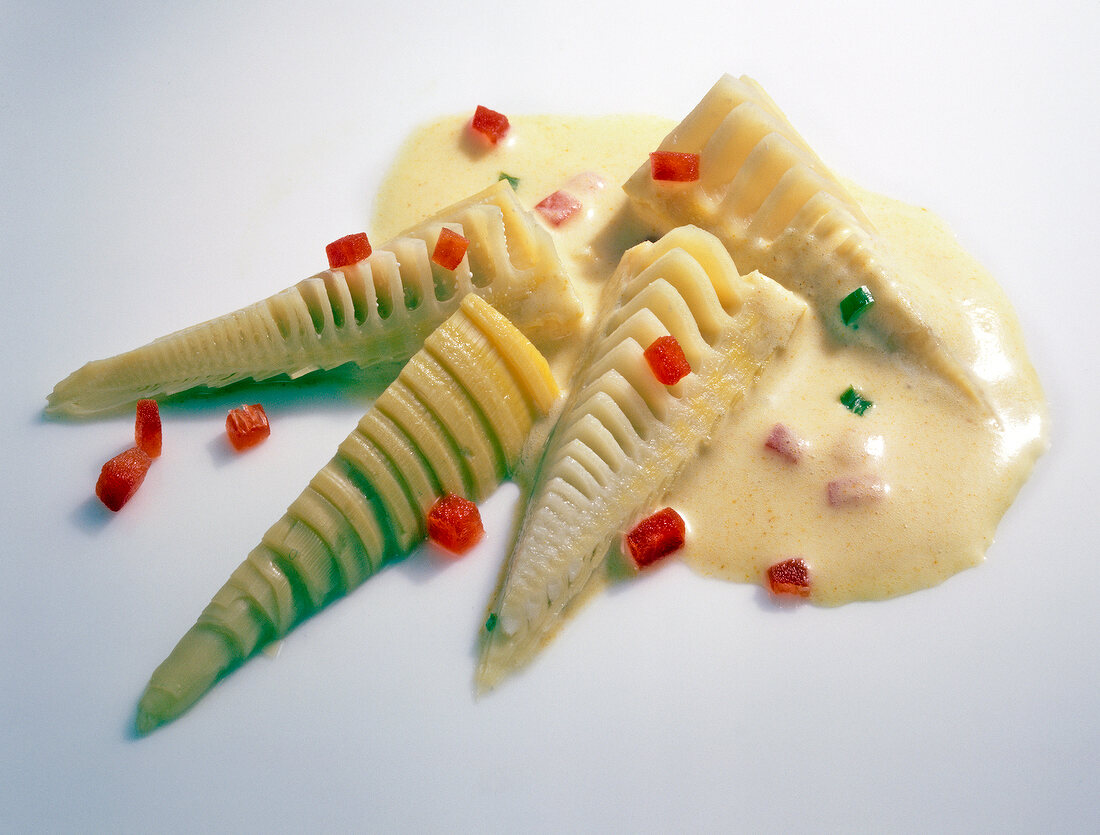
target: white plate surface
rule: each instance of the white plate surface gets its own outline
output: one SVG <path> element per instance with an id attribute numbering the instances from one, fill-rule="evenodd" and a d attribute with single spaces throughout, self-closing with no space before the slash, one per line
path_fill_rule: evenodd
<path id="1" fill-rule="evenodd" d="M 1100 11 L 1095 3 L 811 3 L 533 4 L 317 3 L 7 3 L 0 33 L 0 238 L 7 377 L 0 450 L 0 829 L 7 831 L 432 831 L 447 832 L 680 831 L 1096 831 L 1100 826 L 1100 662 L 1097 394 L 1097 204 Z M 506 112 L 651 112 L 679 119 L 724 71 L 758 77 L 827 163 L 861 184 L 937 210 L 1000 280 L 1016 305 L 1053 410 L 1053 447 L 1004 519 L 986 562 L 936 588 L 880 605 L 776 608 L 755 588 L 704 580 L 676 565 L 590 604 L 530 671 L 482 701 L 472 698 L 473 638 L 505 547 L 516 490 L 506 487 L 486 505 L 490 539 L 473 556 L 449 566 L 419 553 L 296 630 L 276 658 L 253 659 L 182 720 L 140 741 L 128 732 L 146 678 L 231 570 L 331 453 L 369 401 L 350 386 L 260 387 L 278 426 L 267 444 L 238 459 L 225 454 L 220 435 L 227 396 L 165 409 L 165 453 L 132 503 L 110 519 L 91 494 L 100 463 L 126 445 L 128 418 L 76 423 L 43 420 L 44 395 L 75 366 L 252 301 L 317 270 L 320 244 L 368 223 L 374 188 L 408 130 L 424 120 L 484 103 Z"/>

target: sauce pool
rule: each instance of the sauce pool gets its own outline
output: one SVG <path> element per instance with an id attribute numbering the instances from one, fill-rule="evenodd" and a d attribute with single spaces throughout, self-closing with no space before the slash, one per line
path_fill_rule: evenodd
<path id="1" fill-rule="evenodd" d="M 950 351 L 968 366 L 986 401 L 979 404 L 930 371 L 900 354 L 836 342 L 811 306 L 788 345 L 772 360 L 749 397 L 723 421 L 692 467 L 676 483 L 666 500 L 687 520 L 689 533 L 681 558 L 702 574 L 740 582 L 763 583 L 768 566 L 797 556 L 809 564 L 813 602 L 824 605 L 891 597 L 934 585 L 982 560 L 998 523 L 1048 443 L 1047 405 L 1028 357 L 1014 312 L 998 285 L 932 213 L 847 185 L 870 219 L 902 292 L 916 304 Z M 518 179 L 517 196 L 528 209 L 561 188 L 581 202 L 582 211 L 559 226 L 545 223 L 589 316 L 623 251 L 651 233 L 632 212 L 621 186 L 676 123 L 650 116 L 569 117 L 511 116 L 511 131 L 497 146 L 481 147 L 466 131 L 467 117 L 454 116 L 420 128 L 409 139 L 376 195 L 372 237 L 383 241 L 506 175 Z M 574 339 L 547 352 L 556 377 L 565 388 L 582 339 Z M 850 386 L 874 404 L 860 415 L 846 407 L 839 398 Z M 777 430 L 798 448 L 797 456 L 788 455 L 767 440 Z M 777 268 L 798 271 L 797 260 Z"/>

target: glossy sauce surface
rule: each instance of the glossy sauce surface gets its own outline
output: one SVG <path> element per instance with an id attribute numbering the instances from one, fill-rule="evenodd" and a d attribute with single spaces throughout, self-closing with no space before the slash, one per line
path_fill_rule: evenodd
<path id="1" fill-rule="evenodd" d="M 982 560 L 1000 520 L 1047 443 L 1047 410 L 1041 387 L 1027 357 L 1014 312 L 993 278 L 966 252 L 934 214 L 848 185 L 877 230 L 876 242 L 903 292 L 979 383 L 984 404 L 967 397 L 920 364 L 920 358 L 837 342 L 811 307 L 788 346 L 770 364 L 751 396 L 721 425 L 704 451 L 667 497 L 687 521 L 690 532 L 681 557 L 702 574 L 760 584 L 769 565 L 799 556 L 810 566 L 813 602 L 825 605 L 889 597 L 931 586 Z M 393 166 L 376 199 L 372 238 L 385 241 L 428 215 L 491 184 L 503 173 L 519 179 L 517 195 L 530 208 L 560 188 L 579 199 L 583 210 L 559 226 L 547 224 L 588 315 L 623 251 L 650 233 L 633 214 L 620 187 L 675 124 L 670 120 L 647 116 L 569 117 L 513 117 L 509 135 L 496 147 L 482 147 L 466 130 L 467 117 L 449 117 L 415 131 Z M 550 353 L 555 375 L 567 387 L 579 338 Z M 765 444 L 778 423 L 798 446 L 797 462 Z M 839 399 L 850 385 L 875 404 L 860 416 L 852 412 Z M 799 271 L 794 259 L 775 264 L 777 270 Z"/>

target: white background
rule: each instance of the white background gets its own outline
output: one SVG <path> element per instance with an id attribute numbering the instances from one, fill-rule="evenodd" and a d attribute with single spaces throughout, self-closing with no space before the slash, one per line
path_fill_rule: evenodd
<path id="1" fill-rule="evenodd" d="M 0 831 L 255 831 L 536 832 L 567 831 L 1096 831 L 1100 826 L 1099 526 L 1097 520 L 1097 201 L 1100 9 L 1095 2 L 807 4 L 696 2 L 602 6 L 593 2 L 339 3 L 0 3 L 0 246 L 6 387 L 0 418 Z M 381 575 L 294 632 L 277 658 L 258 657 L 217 687 L 187 717 L 141 741 L 129 734 L 136 700 L 151 672 L 243 556 L 333 451 L 370 399 L 348 381 L 234 392 L 165 408 L 165 453 L 125 511 L 110 517 L 91 495 L 100 464 L 130 442 L 130 417 L 73 423 L 42 418 L 45 394 L 75 367 L 260 298 L 324 267 L 323 243 L 368 224 L 373 190 L 404 136 L 423 120 L 483 104 L 507 112 L 651 112 L 679 119 L 725 71 L 757 77 L 828 164 L 866 186 L 935 209 L 1001 281 L 1016 305 L 1053 410 L 1053 446 L 1000 526 L 986 563 L 931 590 L 879 605 L 775 608 L 758 589 L 700 579 L 677 564 L 592 603 L 528 673 L 480 702 L 472 698 L 473 640 L 505 546 L 515 488 L 504 488 L 485 509 L 491 540 L 472 557 L 450 566 L 423 552 Z M 276 429 L 267 444 L 240 458 L 227 454 L 221 435 L 225 409 L 247 398 L 267 403 Z"/>

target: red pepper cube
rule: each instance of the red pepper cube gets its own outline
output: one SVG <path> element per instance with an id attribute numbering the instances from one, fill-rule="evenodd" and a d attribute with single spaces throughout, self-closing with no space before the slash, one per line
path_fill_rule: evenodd
<path id="1" fill-rule="evenodd" d="M 481 136 L 492 145 L 496 145 L 506 134 L 510 128 L 510 123 L 505 115 L 480 105 L 477 105 L 471 124 L 471 129 Z"/>
<path id="2" fill-rule="evenodd" d="M 559 189 L 537 204 L 535 208 L 549 224 L 555 227 L 560 226 L 581 211 L 583 204 L 568 192 Z"/>
<path id="3" fill-rule="evenodd" d="M 148 454 L 138 447 L 133 447 L 107 461 L 103 466 L 95 487 L 96 495 L 109 510 L 116 512 L 132 498 L 144 480 L 153 461 Z"/>
<path id="4" fill-rule="evenodd" d="M 155 458 L 160 456 L 162 449 L 162 428 L 158 405 L 155 400 L 147 399 L 142 399 L 137 402 L 136 408 L 135 431 L 135 444 L 149 456 Z"/>
<path id="5" fill-rule="evenodd" d="M 236 450 L 240 451 L 253 447 L 267 438 L 270 434 L 270 427 L 264 408 L 259 404 L 243 405 L 230 411 L 226 419 L 226 432 L 230 442 Z"/>
<path id="6" fill-rule="evenodd" d="M 326 250 L 330 269 L 336 269 L 355 264 L 371 255 L 372 249 L 368 237 L 365 233 L 355 233 L 343 237 L 328 244 Z"/>
<path id="7" fill-rule="evenodd" d="M 689 153 L 669 151 L 658 151 L 650 153 L 651 176 L 654 181 L 695 182 L 699 179 L 700 156 L 696 153 Z"/>
<path id="8" fill-rule="evenodd" d="M 771 593 L 778 595 L 792 595 L 806 597 L 810 595 L 810 582 L 809 569 L 804 559 L 800 558 L 793 558 L 771 565 L 767 570 L 767 577 Z"/>
<path id="9" fill-rule="evenodd" d="M 455 270 L 460 264 L 466 253 L 469 243 L 468 239 L 446 227 L 442 227 L 432 255 L 432 261 L 447 270 Z"/>
<path id="10" fill-rule="evenodd" d="M 686 526 L 681 516 L 673 508 L 667 507 L 638 522 L 625 538 L 626 549 L 636 568 L 644 568 L 658 561 L 683 547 L 686 535 Z"/>
<path id="11" fill-rule="evenodd" d="M 455 494 L 445 494 L 434 503 L 427 515 L 428 538 L 434 543 L 455 554 L 464 554 L 480 541 L 484 534 L 484 529 L 477 505 L 469 500 Z"/>
<path id="12" fill-rule="evenodd" d="M 664 385 L 673 385 L 685 376 L 691 373 L 692 369 L 677 339 L 669 334 L 658 338 L 644 350 L 644 356 L 656 378 Z"/>

